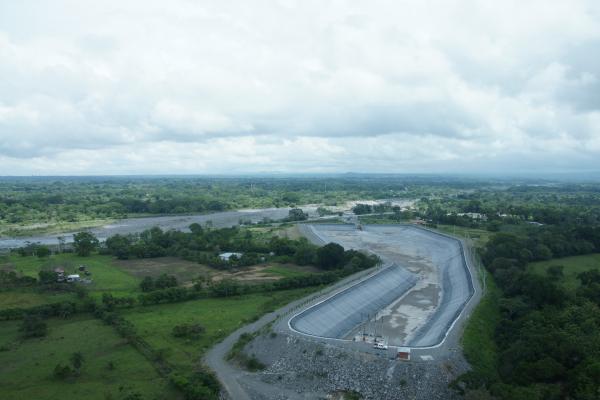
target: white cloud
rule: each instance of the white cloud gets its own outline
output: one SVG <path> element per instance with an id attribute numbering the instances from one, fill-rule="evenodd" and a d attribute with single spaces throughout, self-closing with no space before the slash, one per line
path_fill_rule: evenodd
<path id="1" fill-rule="evenodd" d="M 411 2 L 395 1 L 354 2 L 350 1 L 171 1 L 104 1 L 95 3 L 63 0 L 49 3 L 24 0 L 0 4 L 0 174 L 196 173 L 389 171 L 395 172 L 541 169 L 600 169 L 600 60 L 599 5 L 595 1 L 576 0 L 485 3 L 472 0 Z"/>

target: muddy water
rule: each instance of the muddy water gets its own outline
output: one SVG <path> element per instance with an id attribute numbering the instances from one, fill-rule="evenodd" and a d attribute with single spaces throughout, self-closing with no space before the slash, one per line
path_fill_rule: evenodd
<path id="1" fill-rule="evenodd" d="M 260 209 L 220 212 L 211 214 L 180 216 L 167 216 L 140 218 L 131 218 L 119 220 L 111 224 L 88 229 L 102 241 L 115 234 L 124 234 L 137 233 L 156 226 L 164 230 L 172 229 L 186 231 L 191 223 L 198 223 L 204 226 L 210 220 L 213 226 L 218 228 L 236 226 L 241 220 L 245 222 L 250 221 L 254 223 L 259 222 L 266 218 L 277 220 L 288 216 L 289 208 L 269 208 L 267 209 Z M 58 238 L 64 236 L 66 243 L 72 242 L 72 235 L 76 232 L 65 232 L 65 233 L 13 238 L 0 238 L 0 249 L 18 248 L 29 243 L 37 243 L 49 245 L 58 245 Z M 316 213 L 316 207 L 303 207 L 303 210 L 313 217 Z"/>

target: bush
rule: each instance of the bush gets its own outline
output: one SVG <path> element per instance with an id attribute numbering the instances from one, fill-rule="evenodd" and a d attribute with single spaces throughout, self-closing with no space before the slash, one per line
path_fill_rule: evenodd
<path id="1" fill-rule="evenodd" d="M 200 337 L 205 331 L 204 327 L 199 324 L 184 324 L 173 327 L 172 334 L 175 337 L 181 338 L 196 339 Z"/>
<path id="2" fill-rule="evenodd" d="M 80 370 L 83 364 L 84 360 L 84 358 L 81 352 L 76 352 L 71 355 L 70 360 L 73 367 L 76 371 Z"/>
<path id="3" fill-rule="evenodd" d="M 55 366 L 55 367 L 53 371 L 53 376 L 57 379 L 64 380 L 74 375 L 74 372 L 72 368 L 68 365 L 64 365 L 60 363 Z"/>
<path id="4" fill-rule="evenodd" d="M 39 315 L 26 315 L 20 328 L 23 338 L 43 337 L 47 335 L 48 330 L 47 325 Z"/>
<path id="5" fill-rule="evenodd" d="M 155 286 L 154 285 L 154 280 L 151 278 L 153 277 L 145 276 L 140 284 L 140 289 L 144 292 L 149 292 L 153 290 L 154 290 Z"/>
<path id="6" fill-rule="evenodd" d="M 73 235 L 73 246 L 76 252 L 80 256 L 89 256 L 98 246 L 99 242 L 97 238 L 92 233 L 88 232 L 80 232 Z"/>
<path id="7" fill-rule="evenodd" d="M 344 260 L 344 248 L 336 243 L 329 243 L 322 247 L 317 250 L 317 262 L 319 267 L 323 269 L 335 269 L 341 267 Z"/>
<path id="8" fill-rule="evenodd" d="M 40 258 L 44 258 L 47 257 L 51 255 L 51 252 L 49 248 L 45 246 L 38 246 L 36 251 L 36 255 Z"/>
<path id="9" fill-rule="evenodd" d="M 265 369 L 267 367 L 261 362 L 260 362 L 254 355 L 246 359 L 245 364 L 246 369 L 247 369 L 252 372 L 254 372 Z"/>
<path id="10" fill-rule="evenodd" d="M 187 376 L 176 373 L 170 374 L 170 380 L 171 384 L 183 392 L 185 400 L 217 400 L 219 397 L 220 389 L 220 385 L 213 373 L 203 369 L 201 369 Z"/>
<path id="11" fill-rule="evenodd" d="M 58 276 L 56 272 L 48 270 L 43 270 L 38 273 L 39 279 L 40 284 L 52 284 L 57 282 Z"/>

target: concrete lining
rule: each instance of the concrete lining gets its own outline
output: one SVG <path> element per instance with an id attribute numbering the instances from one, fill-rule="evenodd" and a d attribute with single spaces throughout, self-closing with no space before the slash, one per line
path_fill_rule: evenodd
<path id="1" fill-rule="evenodd" d="M 313 306 L 294 316 L 290 321 L 290 327 L 298 331 L 312 336 L 343 339 L 356 326 L 365 321 L 368 315 L 374 315 L 404 293 L 417 282 L 417 276 L 396 265 L 393 265 L 384 269 L 377 274 L 350 287 L 343 291 L 338 293 L 324 301 Z"/>
<path id="2" fill-rule="evenodd" d="M 395 270 L 403 270 L 407 273 L 394 272 L 395 279 L 389 291 L 361 289 L 375 283 L 378 274 L 391 274 L 388 267 L 367 280 L 356 285 L 357 289 L 349 288 L 302 311 L 289 320 L 289 328 L 306 335 L 342 340 L 352 338 L 354 333 L 358 333 L 358 326 L 365 321 L 366 309 L 372 310 L 375 306 L 379 307 L 372 322 L 389 341 L 390 345 L 417 348 L 433 348 L 442 343 L 475 292 L 472 278 L 461 241 L 447 235 L 410 225 L 367 225 L 361 231 L 350 225 L 315 224 L 304 226 L 301 230 L 315 242 L 336 242 L 347 248 L 363 250 L 377 254 L 389 265 L 393 265 Z M 354 329 L 346 330 L 353 323 Z"/>

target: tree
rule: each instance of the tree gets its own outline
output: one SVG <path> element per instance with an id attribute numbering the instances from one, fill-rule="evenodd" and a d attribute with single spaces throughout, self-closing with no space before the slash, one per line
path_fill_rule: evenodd
<path id="1" fill-rule="evenodd" d="M 340 245 L 336 243 L 330 243 L 322 247 L 317 250 L 317 262 L 320 268 L 327 269 L 335 269 L 341 267 L 344 260 L 344 248 Z"/>
<path id="2" fill-rule="evenodd" d="M 107 311 L 112 311 L 116 305 L 116 299 L 109 293 L 103 293 L 102 296 L 102 302 L 104 306 Z"/>
<path id="3" fill-rule="evenodd" d="M 119 259 L 128 259 L 131 252 L 131 241 L 129 237 L 122 235 L 117 234 L 108 238 L 105 243 L 106 247 L 111 254 L 115 256 Z"/>
<path id="4" fill-rule="evenodd" d="M 41 270 L 38 274 L 40 284 L 49 284 L 56 283 L 58 278 L 58 276 L 56 272 L 48 270 Z"/>
<path id="5" fill-rule="evenodd" d="M 57 237 L 58 241 L 58 251 L 62 253 L 64 251 L 65 247 L 66 240 L 64 236 L 59 236 Z"/>
<path id="6" fill-rule="evenodd" d="M 154 285 L 156 289 L 162 289 L 172 287 L 176 287 L 177 285 L 177 280 L 175 276 L 169 275 L 163 273 L 155 280 Z"/>
<path id="7" fill-rule="evenodd" d="M 302 209 L 298 208 L 293 208 L 289 210 L 288 218 L 287 216 L 286 220 L 289 221 L 302 221 L 308 219 L 308 214 L 304 213 Z"/>
<path id="8" fill-rule="evenodd" d="M 74 241 L 74 246 L 76 253 L 80 256 L 89 256 L 91 252 L 95 250 L 98 246 L 99 242 L 97 238 L 92 233 L 88 232 L 80 232 L 73 235 Z"/>
<path id="9" fill-rule="evenodd" d="M 551 249 L 547 246 L 543 244 L 538 244 L 533 250 L 533 252 L 535 259 L 540 260 L 547 260 L 552 258 L 553 256 Z"/>
<path id="10" fill-rule="evenodd" d="M 357 215 L 366 214 L 371 214 L 373 210 L 371 205 L 367 204 L 356 204 L 352 209 L 353 213 Z"/>
<path id="11" fill-rule="evenodd" d="M 155 286 L 154 282 L 152 278 L 153 277 L 145 276 L 140 284 L 140 287 L 143 292 L 148 292 L 154 290 Z"/>
<path id="12" fill-rule="evenodd" d="M 50 249 L 47 246 L 43 246 L 41 245 L 37 247 L 36 253 L 37 257 L 42 258 L 48 257 L 51 253 Z"/>
<path id="13" fill-rule="evenodd" d="M 307 243 L 299 246 L 296 250 L 293 256 L 294 258 L 294 262 L 299 265 L 307 265 L 315 263 L 316 254 L 315 247 Z"/>
<path id="14" fill-rule="evenodd" d="M 60 363 L 55 366 L 53 373 L 54 377 L 58 379 L 63 380 L 73 375 L 73 371 L 74 372 L 70 366 Z"/>
<path id="15" fill-rule="evenodd" d="M 600 273 L 598 270 L 592 269 L 587 271 L 582 272 L 577 275 L 577 279 L 581 281 L 582 285 L 589 285 L 593 283 L 600 283 Z"/>
<path id="16" fill-rule="evenodd" d="M 189 227 L 190 231 L 195 235 L 199 235 L 203 233 L 203 229 L 201 225 L 197 223 L 192 223 Z"/>

